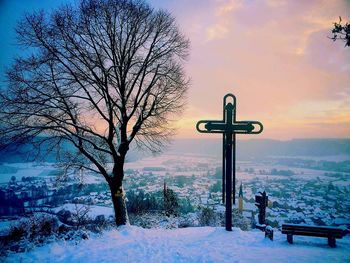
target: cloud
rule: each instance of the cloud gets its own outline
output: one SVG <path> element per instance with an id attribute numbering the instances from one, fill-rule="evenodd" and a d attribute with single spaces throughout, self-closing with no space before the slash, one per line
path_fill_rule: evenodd
<path id="1" fill-rule="evenodd" d="M 210 25 L 206 28 L 207 39 L 205 40 L 210 41 L 218 39 L 224 39 L 227 35 L 231 29 L 231 26 L 229 22 L 230 18 L 230 15 L 237 10 L 238 10 L 243 6 L 242 1 L 238 0 L 230 0 L 228 1 L 219 1 L 220 4 L 214 9 L 214 14 L 215 20 L 214 24 Z"/>
<path id="2" fill-rule="evenodd" d="M 216 39 L 221 39 L 225 38 L 225 37 L 229 31 L 228 27 L 224 25 L 220 24 L 216 24 L 207 28 L 207 39 L 208 41 Z"/>
<path id="3" fill-rule="evenodd" d="M 220 5 L 216 8 L 216 14 L 218 17 L 222 17 L 227 15 L 239 9 L 243 6 L 243 1 L 237 0 L 231 0 L 227 1 L 221 1 Z"/>
<path id="4" fill-rule="evenodd" d="M 285 0 L 266 0 L 266 4 L 271 7 L 279 7 L 283 6 L 287 4 L 287 1 Z"/>

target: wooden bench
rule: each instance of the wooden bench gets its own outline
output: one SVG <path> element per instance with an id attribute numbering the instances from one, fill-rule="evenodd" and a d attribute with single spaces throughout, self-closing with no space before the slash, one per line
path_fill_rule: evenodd
<path id="1" fill-rule="evenodd" d="M 293 244 L 293 235 L 310 236 L 317 237 L 321 237 L 328 238 L 328 244 L 331 248 L 336 246 L 336 238 L 340 239 L 344 236 L 344 232 L 343 229 L 337 227 L 317 226 L 302 225 L 296 224 L 283 224 L 282 227 L 282 234 L 286 234 L 288 243 Z"/>

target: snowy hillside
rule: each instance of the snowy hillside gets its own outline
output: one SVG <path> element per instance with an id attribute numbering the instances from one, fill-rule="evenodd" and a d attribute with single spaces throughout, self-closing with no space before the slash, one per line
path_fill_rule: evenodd
<path id="1" fill-rule="evenodd" d="M 295 242 L 292 246 L 286 242 L 286 236 L 276 232 L 274 242 L 264 238 L 264 234 L 259 231 L 244 232 L 237 228 L 231 232 L 227 232 L 222 228 L 205 227 L 170 230 L 160 229 L 145 229 L 132 226 L 106 232 L 101 236 L 94 236 L 77 244 L 73 241 L 48 244 L 26 253 L 20 253 L 9 255 L 5 262 L 99 262 L 205 262 L 319 262 L 350 262 L 350 238 L 346 237 L 337 241 L 337 248 L 329 248 L 325 238 L 294 237 Z"/>

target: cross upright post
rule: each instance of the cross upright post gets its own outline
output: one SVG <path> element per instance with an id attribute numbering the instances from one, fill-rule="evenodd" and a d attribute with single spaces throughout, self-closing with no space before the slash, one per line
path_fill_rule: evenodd
<path id="1" fill-rule="evenodd" d="M 231 231 L 232 221 L 232 165 L 233 164 L 232 159 L 232 138 L 232 130 L 227 128 L 224 135 L 227 139 L 226 140 L 225 155 L 226 169 L 226 197 L 225 204 L 226 202 L 225 222 L 226 222 L 225 226 L 227 231 Z M 226 111 L 227 116 L 226 120 L 227 126 L 232 126 L 233 106 L 230 102 L 226 107 Z"/>
<path id="2" fill-rule="evenodd" d="M 236 121 L 236 97 L 232 94 L 228 94 L 224 96 L 223 103 L 223 120 L 202 120 L 197 123 L 196 128 L 201 133 L 219 133 L 223 134 L 223 146 L 222 150 L 223 154 L 222 159 L 223 164 L 222 171 L 223 169 L 222 180 L 222 201 L 226 204 L 225 219 L 225 227 L 227 231 L 232 231 L 232 198 L 235 205 L 235 197 L 236 193 L 235 188 L 235 182 L 236 158 L 235 154 L 236 150 L 236 134 L 257 134 L 262 132 L 263 126 L 259 121 Z M 228 102 L 228 98 L 232 100 L 232 102 Z M 255 128 L 259 127 L 259 129 Z"/>

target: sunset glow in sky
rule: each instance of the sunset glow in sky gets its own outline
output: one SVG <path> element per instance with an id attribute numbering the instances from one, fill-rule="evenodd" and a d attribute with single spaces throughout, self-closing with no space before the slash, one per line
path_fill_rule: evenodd
<path id="1" fill-rule="evenodd" d="M 239 136 L 239 138 L 267 138 L 284 139 L 314 137 L 350 137 L 350 48 L 344 48 L 344 43 L 333 42 L 328 38 L 332 24 L 340 15 L 345 19 L 350 19 L 350 1 L 285 1 L 281 0 L 249 1 L 225 0 L 211 1 L 188 1 L 184 0 L 162 5 L 172 11 L 179 23 L 191 40 L 192 48 L 187 72 L 193 81 L 189 93 L 188 109 L 184 117 L 179 123 L 181 129 L 179 136 L 202 137 L 204 134 L 197 134 L 193 127 L 198 119 L 221 119 L 222 98 L 228 91 L 236 95 L 238 103 L 237 110 L 237 120 L 260 120 L 265 128 L 263 134 L 256 136 Z"/>
<path id="2" fill-rule="evenodd" d="M 153 0 L 149 2 L 155 7 L 167 9 L 176 17 L 179 25 L 191 41 L 190 59 L 186 64 L 187 73 L 191 80 L 186 111 L 177 124 L 179 128 L 178 138 L 204 138 L 195 129 L 196 122 L 201 119 L 220 119 L 222 115 L 222 97 L 227 93 L 233 93 L 237 98 L 237 120 L 260 120 L 264 125 L 264 132 L 257 136 L 239 136 L 240 139 L 257 138 L 289 139 L 296 138 L 331 138 L 350 137 L 350 47 L 345 48 L 343 42 L 334 42 L 328 38 L 333 23 L 341 16 L 346 21 L 350 21 L 350 0 L 310 0 L 306 1 L 264 0 Z M 10 1 L 0 1 L 2 9 L 0 14 L 1 31 L 9 18 Z M 7 58 L 7 54 L 11 54 L 9 45 L 10 33 L 0 51 L 1 65 Z M 39 1 L 21 1 L 32 2 L 33 8 L 48 8 L 66 1 L 47 1 L 44 7 Z M 22 5 L 18 12 L 27 9 Z"/>

